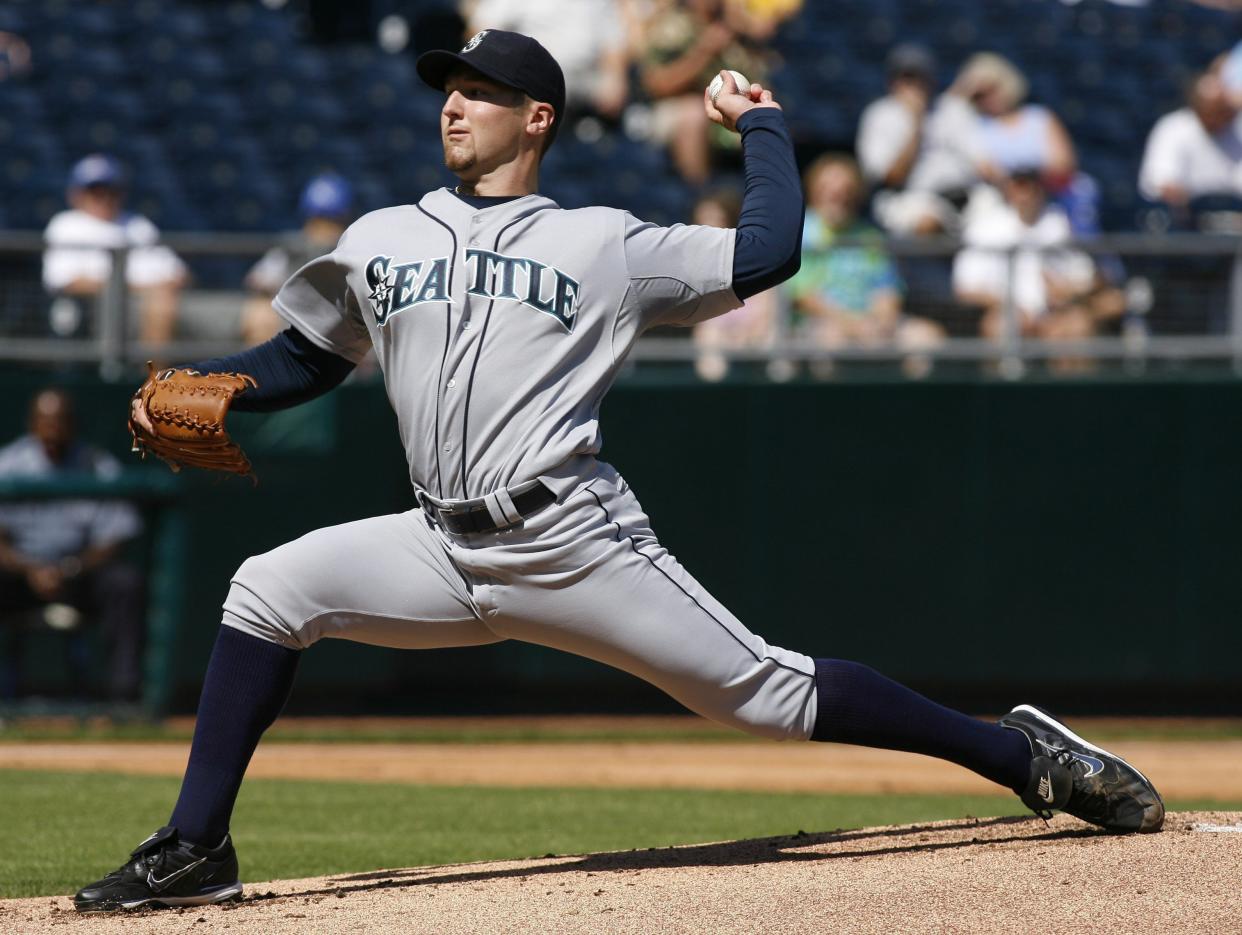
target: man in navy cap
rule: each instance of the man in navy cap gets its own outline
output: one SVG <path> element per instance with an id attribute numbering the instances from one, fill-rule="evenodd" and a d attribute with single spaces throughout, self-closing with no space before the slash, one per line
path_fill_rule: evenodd
<path id="1" fill-rule="evenodd" d="M 302 654 L 325 636 L 412 650 L 521 640 L 584 656 L 641 677 L 703 716 L 758 736 L 861 744 L 939 756 L 1010 788 L 1043 814 L 1056 807 L 1117 831 L 1157 830 L 1164 807 L 1146 779 L 1122 760 L 1086 744 L 1045 713 L 1023 705 L 993 725 L 942 707 L 855 661 L 812 657 L 768 644 L 710 595 L 658 541 L 634 493 L 616 470 L 600 460 L 599 406 L 641 333 L 667 325 L 694 326 L 789 278 L 798 269 L 803 210 L 792 140 L 773 93 L 755 84 L 742 90 L 727 71 L 703 95 L 704 116 L 740 136 L 747 182 L 736 229 L 688 225 L 659 226 L 603 205 L 564 209 L 539 193 L 539 167 L 565 107 L 565 84 L 557 61 L 533 38 L 484 29 L 459 52 L 431 51 L 418 60 L 419 77 L 444 94 L 439 120 L 445 165 L 459 180 L 412 203 L 370 212 L 349 226 L 332 252 L 305 265 L 282 286 L 273 304 L 291 327 L 259 348 L 194 365 L 193 370 L 247 373 L 255 383 L 233 402 L 239 408 L 288 408 L 333 388 L 374 351 L 404 446 L 418 508 L 321 529 L 244 562 L 233 578 L 202 690 L 187 769 L 169 822 L 133 849 L 125 864 L 74 894 L 78 911 L 103 912 L 153 905 L 202 905 L 236 899 L 243 889 L 229 828 L 236 797 L 253 750 L 285 704 Z M 144 401 L 136 397 L 129 408 L 136 424 L 151 431 Z"/>
<path id="2" fill-rule="evenodd" d="M 245 283 L 251 294 L 243 309 L 241 325 L 242 336 L 247 345 L 254 345 L 270 339 L 282 329 L 282 323 L 272 307 L 272 301 L 282 284 L 297 270 L 310 261 L 331 251 L 352 219 L 354 198 L 352 186 L 343 176 L 333 172 L 325 172 L 313 177 L 305 186 L 299 200 L 299 211 L 303 224 L 299 230 L 291 232 L 265 254 L 248 272 Z"/>
<path id="3" fill-rule="evenodd" d="M 138 338 L 147 345 L 161 345 L 172 339 L 181 288 L 187 278 L 184 264 L 170 249 L 159 244 L 159 231 L 148 218 L 124 210 L 125 178 L 119 162 L 107 154 L 92 154 L 78 161 L 71 171 L 67 197 L 71 208 L 52 217 L 44 234 L 48 245 L 43 264 L 43 282 L 49 292 L 66 300 L 52 303 L 51 322 L 53 332 L 67 337 L 88 329 L 96 298 L 104 291 L 112 273 L 112 249 L 129 247 L 125 273 L 128 286 L 139 298 Z"/>
<path id="4" fill-rule="evenodd" d="M 889 231 L 899 235 L 926 234 L 957 229 L 958 209 L 977 177 L 974 143 L 977 116 L 960 87 L 952 87 L 936 97 L 937 62 L 929 49 L 916 43 L 903 43 L 893 48 L 887 57 L 888 94 L 870 103 L 859 120 L 856 150 L 867 183 L 879 190 L 872 209 L 879 223 Z"/>

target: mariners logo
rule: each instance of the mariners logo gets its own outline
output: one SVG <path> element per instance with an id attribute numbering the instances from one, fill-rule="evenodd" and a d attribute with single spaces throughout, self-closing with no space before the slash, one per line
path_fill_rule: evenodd
<path id="1" fill-rule="evenodd" d="M 467 53 L 473 51 L 480 43 L 487 34 L 488 34 L 489 30 L 482 30 L 474 35 L 461 50 L 462 53 Z"/>
<path id="2" fill-rule="evenodd" d="M 451 301 L 447 289 L 449 258 L 445 257 L 394 264 L 389 256 L 375 256 L 367 263 L 366 272 L 369 304 L 379 326 L 384 327 L 393 316 L 419 304 Z"/>
<path id="3" fill-rule="evenodd" d="M 468 295 L 495 300 L 508 300 L 554 318 L 567 333 L 572 332 L 576 321 L 581 284 L 563 271 L 530 258 L 508 256 L 485 250 L 472 248 L 465 251 Z M 449 257 L 395 263 L 391 256 L 377 255 L 366 263 L 367 299 L 377 324 L 384 328 L 394 316 L 417 305 L 452 301 L 448 291 L 450 268 Z"/>

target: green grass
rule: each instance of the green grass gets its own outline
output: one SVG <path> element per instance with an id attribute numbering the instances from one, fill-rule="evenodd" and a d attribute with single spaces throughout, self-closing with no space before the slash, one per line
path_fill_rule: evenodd
<path id="1" fill-rule="evenodd" d="M 728 792 L 720 791 L 472 788 L 255 779 L 244 784 L 233 822 L 245 880 L 254 881 L 467 861 L 642 848 L 959 817 L 1023 814 L 1023 808 L 1011 796 L 869 795 L 823 795 Z M 130 848 L 167 819 L 180 783 L 174 778 L 1 770 L 0 787 L 4 819 L 0 824 L 0 898 L 70 893 L 121 863 Z M 1242 803 L 1170 802 L 1172 808 L 1242 810 Z"/>
<path id="2" fill-rule="evenodd" d="M 471 788 L 256 779 L 244 785 L 233 821 L 244 880 L 254 881 L 464 861 L 641 848 L 973 815 L 1020 814 L 1022 808 L 1010 797 L 769 794 L 713 791 Z M 171 778 L 3 770 L 0 775 L 4 820 L 0 825 L 0 898 L 69 893 L 118 865 L 129 850 L 167 819 L 180 783 Z"/>

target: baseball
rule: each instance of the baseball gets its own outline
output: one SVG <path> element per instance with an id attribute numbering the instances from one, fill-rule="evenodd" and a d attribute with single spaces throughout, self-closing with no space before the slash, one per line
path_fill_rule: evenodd
<path id="1" fill-rule="evenodd" d="M 708 87 L 708 93 L 714 105 L 718 96 L 724 88 L 724 81 L 721 75 L 717 74 L 712 80 Z M 747 78 L 738 71 L 730 70 L 730 72 L 736 82 L 739 94 L 747 95 L 751 84 Z"/>

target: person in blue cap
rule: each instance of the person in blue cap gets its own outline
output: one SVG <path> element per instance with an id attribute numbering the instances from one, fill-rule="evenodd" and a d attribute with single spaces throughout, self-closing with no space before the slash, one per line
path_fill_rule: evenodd
<path id="1" fill-rule="evenodd" d="M 313 177 L 304 188 L 299 199 L 299 213 L 303 222 L 301 229 L 288 234 L 253 266 L 246 277 L 245 284 L 250 293 L 243 310 L 241 324 L 242 336 L 247 345 L 256 345 L 273 337 L 285 326 L 272 307 L 272 300 L 285 281 L 305 264 L 331 251 L 352 219 L 354 196 L 352 186 L 344 177 L 331 171 Z"/>
<path id="2" fill-rule="evenodd" d="M 43 261 L 43 282 L 49 293 L 66 300 L 52 303 L 50 324 L 54 332 L 68 337 L 89 330 L 89 321 L 98 297 L 105 291 L 112 269 L 112 248 L 127 247 L 126 282 L 139 301 L 138 337 L 145 345 L 163 345 L 173 337 L 181 289 L 187 279 L 186 267 L 171 249 L 159 244 L 160 232 L 148 218 L 124 209 L 126 189 L 124 173 L 117 159 L 105 154 L 91 154 L 78 161 L 71 171 L 67 195 L 70 208 L 53 216 L 45 231 L 47 246 Z"/>

